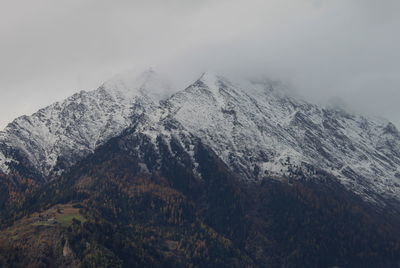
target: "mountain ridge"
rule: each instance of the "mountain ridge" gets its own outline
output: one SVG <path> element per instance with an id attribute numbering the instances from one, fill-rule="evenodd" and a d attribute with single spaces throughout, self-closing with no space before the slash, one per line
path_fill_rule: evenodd
<path id="1" fill-rule="evenodd" d="M 286 92 L 280 84 L 267 81 L 249 81 L 239 84 L 219 75 L 207 72 L 189 86 L 166 97 L 159 93 L 171 90 L 167 82 L 162 81 L 152 69 L 135 78 L 124 75 L 110 80 L 94 91 L 77 93 L 61 103 L 56 103 L 41 110 L 29 117 L 24 116 L 12 121 L 0 135 L 0 169 L 6 174 L 10 168 L 18 170 L 22 167 L 32 172 L 26 176 L 47 180 L 55 177 L 92 152 L 100 145 L 135 124 L 139 118 L 146 118 L 141 131 L 150 137 L 155 137 L 161 133 L 167 136 L 191 133 L 213 149 L 222 160 L 245 181 L 256 182 L 266 177 L 313 178 L 316 168 L 333 174 L 346 187 L 369 201 L 378 202 L 380 196 L 400 200 L 400 136 L 396 126 L 386 121 L 369 118 L 339 109 L 323 108 L 294 97 Z M 163 122 L 170 118 L 180 127 L 177 134 L 170 133 Z"/>

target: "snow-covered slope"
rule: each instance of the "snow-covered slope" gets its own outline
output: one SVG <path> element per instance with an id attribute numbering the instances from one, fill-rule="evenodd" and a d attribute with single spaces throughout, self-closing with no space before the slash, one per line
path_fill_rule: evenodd
<path id="1" fill-rule="evenodd" d="M 117 135 L 131 124 L 135 114 L 147 113 L 156 106 L 157 98 L 154 98 L 155 88 L 166 91 L 169 84 L 156 75 L 153 71 L 149 70 L 137 77 L 132 78 L 128 75 L 120 75 L 106 82 L 96 90 L 88 92 L 84 91 L 75 94 L 64 101 L 55 103 L 42 109 L 30 116 L 23 116 L 16 119 L 7 126 L 4 131 L 0 133 L 0 169 L 4 172 L 9 172 L 9 165 L 22 166 L 27 169 L 30 174 L 40 177 L 45 177 L 55 175 L 76 162 L 112 137 Z"/>
<path id="2" fill-rule="evenodd" d="M 349 189 L 369 200 L 376 200 L 383 196 L 400 200 L 400 133 L 393 124 L 381 119 L 369 118 L 348 112 L 340 108 L 325 108 L 308 103 L 296 97 L 280 83 L 268 81 L 245 81 L 234 83 L 224 77 L 207 73 L 187 88 L 166 98 L 171 89 L 151 70 L 138 77 L 121 76 L 111 80 L 95 91 L 78 93 L 61 103 L 56 103 L 32 115 L 19 118 L 7 126 L 0 134 L 0 170 L 7 172 L 13 168 L 22 166 L 44 178 L 49 178 L 69 167 L 94 150 L 98 146 L 127 129 L 146 136 L 155 145 L 160 137 L 169 143 L 172 139 L 181 143 L 187 154 L 192 156 L 194 145 L 189 142 L 198 139 L 208 146 L 236 173 L 245 181 L 258 181 L 264 178 L 321 179 L 321 172 L 330 173 Z M 196 171 L 195 158 L 189 165 Z"/>
<path id="3" fill-rule="evenodd" d="M 212 148 L 233 170 L 248 180 L 258 180 L 267 176 L 316 178 L 316 169 L 322 169 L 334 175 L 351 190 L 367 198 L 372 198 L 376 193 L 400 199 L 400 135 L 395 126 L 385 120 L 368 118 L 338 109 L 327 109 L 296 99 L 286 92 L 279 83 L 265 82 L 254 82 L 236 85 L 216 75 L 204 74 L 200 79 L 186 89 L 172 96 L 165 103 L 173 117 Z"/>

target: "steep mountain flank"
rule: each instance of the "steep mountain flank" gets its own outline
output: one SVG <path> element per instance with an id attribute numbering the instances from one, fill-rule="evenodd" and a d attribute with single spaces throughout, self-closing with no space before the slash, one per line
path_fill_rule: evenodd
<path id="1" fill-rule="evenodd" d="M 137 126 L 101 146 L 58 179 L 46 184 L 27 196 L 27 200 L 20 208 L 13 211 L 13 220 L 3 219 L 4 226 L 0 232 L 0 262 L 3 266 L 18 267 L 175 267 L 180 266 L 209 267 L 381 267 L 397 267 L 400 253 L 399 219 L 378 210 L 345 188 L 328 174 L 318 173 L 319 180 L 299 180 L 289 183 L 285 177 L 278 180 L 266 178 L 259 184 L 247 184 L 230 170 L 209 147 L 192 135 L 172 136 L 158 135 L 151 138 L 143 133 L 143 129 Z M 170 120 L 166 125 L 173 132 L 180 128 Z"/>

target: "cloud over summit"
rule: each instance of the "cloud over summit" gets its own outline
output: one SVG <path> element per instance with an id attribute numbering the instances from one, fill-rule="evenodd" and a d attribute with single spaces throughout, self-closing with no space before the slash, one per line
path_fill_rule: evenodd
<path id="1" fill-rule="evenodd" d="M 345 1 L 315 0 L 246 0 L 187 1 L 179 0 L 163 1 L 159 0 L 141 1 L 72 0 L 62 1 L 39 0 L 34 2 L 23 0 L 17 1 L 3 0 L 0 12 L 0 128 L 20 114 L 35 112 L 38 108 L 65 97 L 81 89 L 89 90 L 95 88 L 108 78 L 127 69 L 133 69 L 139 73 L 150 66 L 173 77 L 179 85 L 184 85 L 206 70 L 224 71 L 244 75 L 267 75 L 274 79 L 286 80 L 305 96 L 315 101 L 322 101 L 332 96 L 340 96 L 356 108 L 383 115 L 400 125 L 400 109 L 397 104 L 400 99 L 400 54 L 398 50 L 400 38 L 397 32 L 400 27 L 400 19 L 396 12 L 400 7 L 400 2 L 391 0 L 384 1 L 362 0 Z"/>

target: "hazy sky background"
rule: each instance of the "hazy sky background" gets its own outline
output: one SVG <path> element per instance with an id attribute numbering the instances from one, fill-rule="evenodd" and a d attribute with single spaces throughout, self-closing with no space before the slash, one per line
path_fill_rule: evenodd
<path id="1" fill-rule="evenodd" d="M 64 98 L 77 91 L 94 89 L 107 79 L 120 72 L 130 69 L 134 73 L 151 67 L 176 79 L 179 86 L 183 86 L 206 70 L 221 71 L 251 75 L 267 75 L 271 78 L 287 81 L 305 96 L 316 102 L 325 100 L 332 96 L 341 96 L 353 107 L 371 113 L 381 114 L 400 126 L 400 16 L 400 1 L 395 0 L 163 0 L 0 0 L 0 129 L 17 116 L 33 113 L 39 108 Z"/>

